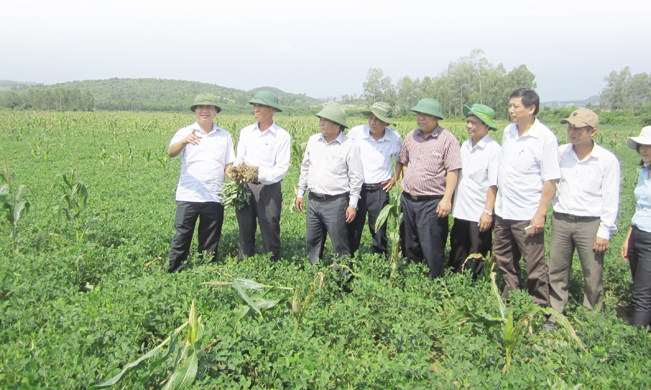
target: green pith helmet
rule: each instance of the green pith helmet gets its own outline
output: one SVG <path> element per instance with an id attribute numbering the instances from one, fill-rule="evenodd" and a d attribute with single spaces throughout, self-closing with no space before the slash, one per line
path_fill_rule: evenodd
<path id="1" fill-rule="evenodd" d="M 202 105 L 215 106 L 218 114 L 221 110 L 221 108 L 216 102 L 217 98 L 214 94 L 204 92 L 197 95 L 191 107 L 191 109 L 194 113 L 196 106 Z"/>
<path id="2" fill-rule="evenodd" d="M 493 109 L 485 105 L 477 104 L 473 104 L 472 109 L 466 105 L 463 106 L 463 112 L 466 117 L 473 115 L 480 119 L 484 123 L 492 130 L 497 130 L 497 127 L 494 123 L 495 114 Z"/>
<path id="3" fill-rule="evenodd" d="M 253 104 L 259 104 L 264 105 L 275 108 L 277 112 L 283 112 L 279 104 L 277 95 L 270 91 L 263 90 L 258 92 L 257 92 L 254 98 L 248 101 L 248 103 Z"/>
<path id="4" fill-rule="evenodd" d="M 343 109 L 337 104 L 328 104 L 315 116 L 326 119 L 343 126 L 345 128 L 349 127 L 346 121 L 346 115 Z"/>
<path id="5" fill-rule="evenodd" d="M 410 111 L 422 113 L 438 117 L 438 118 L 443 119 L 441 106 L 439 102 L 432 98 L 424 98 L 419 101 L 416 106 L 411 108 Z"/>
<path id="6" fill-rule="evenodd" d="M 384 122 L 395 126 L 395 124 L 390 118 L 392 114 L 392 110 L 390 106 L 386 103 L 382 102 L 377 102 L 370 107 L 370 111 L 361 111 L 362 115 L 368 116 L 372 113 L 380 120 Z"/>

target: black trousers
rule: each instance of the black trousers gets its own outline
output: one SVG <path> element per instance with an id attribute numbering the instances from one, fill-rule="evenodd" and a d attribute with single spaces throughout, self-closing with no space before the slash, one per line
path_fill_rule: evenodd
<path id="1" fill-rule="evenodd" d="M 270 185 L 252 184 L 249 185 L 252 193 L 249 204 L 236 211 L 239 228 L 239 260 L 241 261 L 244 256 L 249 257 L 255 255 L 255 235 L 258 223 L 259 225 L 263 243 L 263 253 L 272 253 L 272 259 L 277 262 L 280 258 L 281 245 L 280 232 L 280 223 L 282 203 L 282 194 L 281 183 L 278 182 Z"/>
<path id="2" fill-rule="evenodd" d="M 632 302 L 633 316 L 632 321 L 632 325 L 637 326 L 646 326 L 651 325 L 651 233 L 641 230 L 633 225 L 629 241 L 628 256 L 633 281 Z"/>
<path id="3" fill-rule="evenodd" d="M 454 222 L 450 235 L 450 252 L 448 261 L 448 265 L 455 272 L 460 273 L 467 258 L 471 254 L 478 253 L 485 257 L 491 249 L 492 243 L 492 227 L 484 232 L 480 232 L 478 223 L 461 219 L 455 218 Z M 484 264 L 482 260 L 476 259 L 473 265 L 471 261 L 464 269 L 467 269 L 469 265 L 472 265 L 472 272 L 474 279 L 483 274 Z"/>
<path id="4" fill-rule="evenodd" d="M 387 246 L 386 222 L 379 230 L 375 231 L 375 224 L 380 212 L 385 206 L 389 204 L 389 194 L 382 189 L 374 190 L 368 190 L 362 189 L 357 212 L 356 217 L 349 227 L 348 233 L 351 256 L 354 256 L 360 245 L 361 238 L 366 222 L 366 217 L 368 213 L 368 225 L 372 238 L 371 253 L 376 254 L 384 254 L 388 253 Z"/>
<path id="5" fill-rule="evenodd" d="M 174 222 L 176 232 L 172 240 L 170 250 L 168 256 L 170 262 L 168 272 L 177 272 L 181 270 L 182 262 L 187 259 L 197 218 L 199 218 L 198 241 L 198 252 L 203 255 L 204 251 L 212 255 L 211 260 L 215 261 L 218 251 L 218 245 L 220 240 L 224 214 L 224 208 L 222 204 L 217 202 L 187 202 L 177 201 L 177 209 Z"/>
<path id="6" fill-rule="evenodd" d="M 332 199 L 323 200 L 311 195 L 307 205 L 306 228 L 306 250 L 311 264 L 316 264 L 319 259 L 322 259 L 326 238 L 326 234 L 330 236 L 334 253 L 336 257 L 340 259 L 350 256 L 350 249 L 347 235 L 348 227 L 345 219 L 345 215 L 349 202 L 349 198 L 347 195 Z"/>
<path id="7" fill-rule="evenodd" d="M 424 258 L 429 267 L 428 277 L 432 279 L 443 276 L 445 260 L 445 246 L 448 234 L 448 218 L 438 218 L 437 209 L 440 199 L 428 200 L 414 200 L 403 193 L 401 200 L 401 204 L 405 226 L 404 246 L 406 251 L 407 263 L 416 262 L 422 262 Z"/>

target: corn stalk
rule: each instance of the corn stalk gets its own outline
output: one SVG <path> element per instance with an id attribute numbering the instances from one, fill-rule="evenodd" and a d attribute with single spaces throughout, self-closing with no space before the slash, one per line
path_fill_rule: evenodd
<path id="1" fill-rule="evenodd" d="M 398 261 L 401 257 L 400 246 L 400 239 L 399 235 L 400 225 L 403 219 L 403 215 L 400 206 L 400 191 L 394 191 L 390 193 L 390 202 L 380 212 L 376 221 L 375 230 L 378 231 L 386 222 L 391 215 L 395 223 L 395 229 L 387 233 L 388 239 L 390 265 L 389 287 L 390 287 L 397 268 Z"/>

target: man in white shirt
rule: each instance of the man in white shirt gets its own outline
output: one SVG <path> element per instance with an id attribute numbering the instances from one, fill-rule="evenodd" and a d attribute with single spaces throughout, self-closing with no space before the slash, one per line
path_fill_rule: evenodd
<path id="1" fill-rule="evenodd" d="M 327 233 L 330 237 L 335 256 L 341 259 L 350 256 L 350 248 L 347 235 L 348 226 L 354 219 L 363 181 L 363 171 L 359 148 L 356 143 L 343 134 L 343 130 L 348 127 L 345 117 L 345 113 L 337 104 L 329 104 L 315 115 L 320 118 L 319 125 L 322 133 L 313 135 L 309 138 L 302 163 L 295 205 L 298 211 L 303 211 L 305 191 L 310 191 L 307 207 L 306 228 L 306 249 L 309 260 L 313 265 L 322 258 Z"/>
<path id="2" fill-rule="evenodd" d="M 448 264 L 455 272 L 461 272 L 469 254 L 476 253 L 486 256 L 491 249 L 492 244 L 493 212 L 497 190 L 498 175 L 501 158 L 501 146 L 488 134 L 490 130 L 497 131 L 497 126 L 493 123 L 495 116 L 494 110 L 485 105 L 475 104 L 471 107 L 463 105 L 463 112 L 467 119 L 466 125 L 470 138 L 461 145 L 461 158 L 463 167 L 460 173 L 457 187 L 455 193 L 452 210 L 454 221 L 450 237 L 450 252 Z M 483 272 L 483 261 L 475 260 L 472 273 L 475 278 Z"/>
<path id="3" fill-rule="evenodd" d="M 274 122 L 273 118 L 274 112 L 282 112 L 277 96 L 269 91 L 260 91 L 248 102 L 253 105 L 253 111 L 256 123 L 241 129 L 237 149 L 237 158 L 234 165 L 245 164 L 258 167 L 258 179 L 253 183 L 248 184 L 252 194 L 248 205 L 236 210 L 239 228 L 239 259 L 242 260 L 244 256 L 249 257 L 255 255 L 255 246 L 256 218 L 259 224 L 263 243 L 263 253 L 272 253 L 272 258 L 275 262 L 280 259 L 281 242 L 280 235 L 280 222 L 282 203 L 281 181 L 288 171 L 291 151 L 291 135 Z"/>
<path id="4" fill-rule="evenodd" d="M 510 95 L 509 112 L 513 123 L 504 130 L 502 144 L 502 157 L 498 182 L 498 191 L 495 211 L 496 217 L 494 233 L 494 252 L 505 283 L 503 297 L 508 299 L 509 291 L 517 290 L 523 287 L 519 261 L 523 256 L 527 273 L 526 287 L 534 302 L 543 306 L 549 306 L 549 288 L 547 264 L 545 260 L 544 234 L 546 214 L 554 192 L 556 183 L 560 176 L 558 156 L 558 144 L 555 134 L 534 117 L 538 113 L 540 102 L 539 97 L 535 91 L 523 88 L 515 91 Z"/>
<path id="5" fill-rule="evenodd" d="M 177 210 L 174 223 L 176 232 L 172 240 L 169 256 L 170 263 L 168 272 L 177 272 L 181 270 L 183 261 L 187 259 L 196 222 L 199 217 L 198 250 L 202 255 L 204 251 L 212 256 L 212 261 L 216 258 L 220 239 L 224 213 L 221 196 L 225 170 L 230 167 L 235 159 L 232 139 L 229 132 L 216 126 L 213 122 L 215 115 L 222 110 L 216 102 L 217 97 L 209 93 L 201 93 L 196 98 L 190 109 L 195 112 L 197 120 L 194 124 L 178 130 L 171 140 L 167 154 L 172 158 L 182 154 L 182 165 L 176 193 Z"/>
<path id="6" fill-rule="evenodd" d="M 618 212 L 620 181 L 620 165 L 615 155 L 592 141 L 597 132 L 598 115 L 589 109 L 581 108 L 559 123 L 568 125 L 567 130 L 569 143 L 559 147 L 561 178 L 557 185 L 552 203 L 554 211 L 552 219 L 549 272 L 550 284 L 550 301 L 552 308 L 561 313 L 568 302 L 568 289 L 574 248 L 578 253 L 584 275 L 584 306 L 602 311 L 604 302 L 603 273 L 604 252 L 608 249 L 611 234 L 617 230 L 616 221 Z"/>
<path id="7" fill-rule="evenodd" d="M 359 247 L 367 215 L 369 228 L 372 237 L 371 254 L 384 254 L 388 253 L 387 244 L 386 223 L 379 230 L 375 229 L 376 220 L 383 207 L 389 204 L 389 192 L 394 186 L 402 170 L 402 164 L 398 161 L 402 145 L 401 135 L 387 126 L 396 124 L 391 120 L 391 108 L 387 103 L 377 102 L 367 111 L 361 112 L 368 117 L 368 125 L 362 125 L 352 128 L 346 136 L 356 142 L 360 149 L 364 175 L 364 180 L 355 220 L 349 225 L 349 239 L 351 256 L 354 256 Z M 396 161 L 395 174 L 391 173 L 394 157 Z"/>

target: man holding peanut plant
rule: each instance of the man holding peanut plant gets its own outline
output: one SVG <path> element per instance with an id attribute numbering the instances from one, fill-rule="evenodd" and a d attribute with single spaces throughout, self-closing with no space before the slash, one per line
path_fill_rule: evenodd
<path id="1" fill-rule="evenodd" d="M 241 129 L 237 149 L 237 158 L 234 165 L 245 164 L 258 167 L 258 177 L 254 182 L 248 184 L 251 194 L 249 203 L 236 211 L 239 227 L 239 256 L 240 262 L 245 256 L 249 257 L 255 255 L 255 244 L 256 218 L 259 224 L 262 237 L 264 253 L 271 253 L 274 261 L 279 260 L 281 247 L 280 230 L 280 222 L 282 202 L 281 182 L 288 170 L 291 152 L 291 137 L 289 133 L 276 124 L 273 119 L 274 112 L 282 112 L 277 96 L 269 91 L 260 91 L 249 102 L 253 107 L 253 112 L 256 123 Z"/>
<path id="2" fill-rule="evenodd" d="M 195 112 L 197 120 L 194 124 L 178 130 L 171 140 L 167 154 L 172 158 L 182 155 L 182 165 L 176 195 L 177 209 L 174 222 L 176 232 L 172 240 L 169 256 L 170 262 L 168 272 L 177 272 L 181 270 L 183 261 L 187 259 L 196 222 L 199 218 L 198 249 L 202 256 L 204 251 L 215 259 L 217 254 L 224 214 L 221 195 L 221 187 L 224 182 L 225 170 L 231 166 L 235 159 L 232 137 L 229 132 L 216 126 L 213 122 L 216 114 L 222 110 L 216 102 L 217 97 L 209 93 L 199 93 L 190 109 Z"/>

